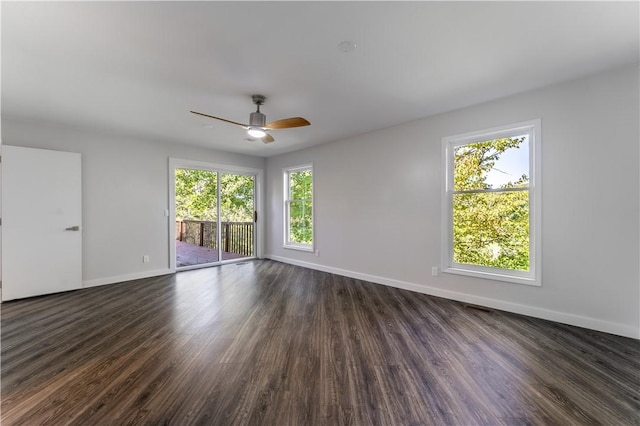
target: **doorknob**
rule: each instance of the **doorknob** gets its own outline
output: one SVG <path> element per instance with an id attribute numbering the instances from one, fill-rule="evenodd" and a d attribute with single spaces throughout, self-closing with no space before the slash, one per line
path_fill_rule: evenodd
<path id="1" fill-rule="evenodd" d="M 71 231 L 78 231 L 80 230 L 80 226 L 71 226 L 73 227 L 69 227 L 64 230 Z"/>

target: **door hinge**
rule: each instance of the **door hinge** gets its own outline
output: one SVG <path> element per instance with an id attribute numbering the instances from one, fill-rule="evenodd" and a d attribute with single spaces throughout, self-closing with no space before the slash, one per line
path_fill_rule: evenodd
<path id="1" fill-rule="evenodd" d="M 257 223 L 258 219 L 258 215 L 257 211 L 254 211 L 254 223 Z"/>

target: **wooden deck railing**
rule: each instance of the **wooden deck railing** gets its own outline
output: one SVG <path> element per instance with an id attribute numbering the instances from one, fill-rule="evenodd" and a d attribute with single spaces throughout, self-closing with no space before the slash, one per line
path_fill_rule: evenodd
<path id="1" fill-rule="evenodd" d="M 254 222 L 221 222 L 221 237 L 222 251 L 231 253 L 235 253 L 247 256 L 254 256 Z M 176 221 L 176 239 L 184 242 L 214 249 L 217 249 L 217 222 L 189 220 Z"/>

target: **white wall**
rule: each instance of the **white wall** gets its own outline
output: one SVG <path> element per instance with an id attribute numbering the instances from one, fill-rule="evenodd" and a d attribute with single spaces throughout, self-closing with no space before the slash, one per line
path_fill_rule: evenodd
<path id="1" fill-rule="evenodd" d="M 83 279 L 85 286 L 99 285 L 169 272 L 169 219 L 164 214 L 169 207 L 168 176 L 168 158 L 172 157 L 260 169 L 264 169 L 264 159 L 174 144 L 105 135 L 87 131 L 58 126 L 28 123 L 2 118 L 2 139 L 4 144 L 65 151 L 82 153 L 83 246 Z M 143 254 L 150 256 L 150 263 L 142 263 Z"/>
<path id="2" fill-rule="evenodd" d="M 633 66 L 417 121 L 348 139 L 267 159 L 267 208 L 270 224 L 267 234 L 266 254 L 271 258 L 417 291 L 633 337 L 640 337 L 640 281 L 638 263 L 640 256 L 639 96 L 638 67 Z M 440 265 L 441 183 L 441 137 L 538 118 L 542 118 L 542 222 L 543 226 L 542 288 L 447 274 L 431 277 L 431 267 Z M 282 168 L 310 162 L 314 163 L 316 246 L 320 256 L 282 248 Z"/>

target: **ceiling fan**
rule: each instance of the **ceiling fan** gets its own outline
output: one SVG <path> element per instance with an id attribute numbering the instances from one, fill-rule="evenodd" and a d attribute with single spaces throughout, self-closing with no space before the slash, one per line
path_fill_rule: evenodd
<path id="1" fill-rule="evenodd" d="M 266 144 L 274 141 L 273 137 L 266 132 L 272 130 L 299 127 L 311 125 L 309 121 L 301 117 L 292 117 L 279 120 L 266 124 L 266 116 L 260 112 L 260 106 L 263 105 L 266 99 L 264 95 L 252 95 L 253 102 L 257 107 L 256 112 L 251 112 L 249 120 L 249 124 L 244 124 L 218 117 L 194 111 L 190 111 L 191 113 L 237 125 L 247 130 L 248 135 L 253 138 L 262 140 Z"/>

